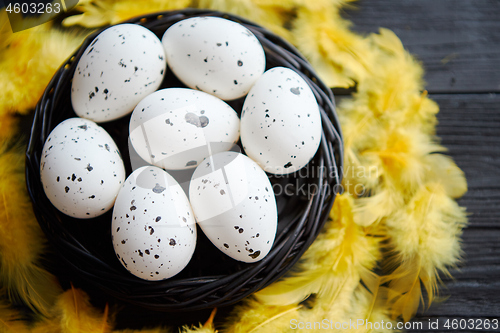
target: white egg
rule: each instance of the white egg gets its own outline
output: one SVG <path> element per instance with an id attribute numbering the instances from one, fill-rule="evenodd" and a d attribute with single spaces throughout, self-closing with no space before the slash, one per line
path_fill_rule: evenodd
<path id="1" fill-rule="evenodd" d="M 217 152 L 230 150 L 239 138 L 239 119 L 237 114 L 227 103 L 216 97 L 200 91 L 184 88 L 171 88 L 160 90 L 144 98 L 136 107 L 131 117 L 129 130 L 131 143 L 138 155 L 146 161 L 154 165 L 167 169 L 176 170 L 194 168 L 206 157 Z"/>
<path id="2" fill-rule="evenodd" d="M 234 152 L 222 152 L 209 157 L 196 168 L 191 180 L 189 190 L 189 198 L 198 224 L 211 242 L 223 252 L 234 259 L 245 262 L 256 262 L 264 258 L 270 250 L 275 238 L 277 227 L 277 206 L 272 186 L 266 174 L 257 164 L 245 155 Z"/>
<path id="3" fill-rule="evenodd" d="M 166 68 L 165 54 L 161 42 L 157 36 L 149 30 L 136 24 L 121 24 L 110 27 L 99 34 L 85 50 L 78 63 L 73 77 L 71 93 L 71 100 L 74 111 L 79 116 L 99 122 L 111 121 L 130 113 L 141 99 L 158 89 L 163 79 Z"/>
<path id="4" fill-rule="evenodd" d="M 91 218 L 101 215 L 111 209 L 120 188 L 125 178 L 125 168 L 119 150 L 110 135 L 101 127 L 92 121 L 80 118 L 70 118 L 60 123 L 52 130 L 45 143 L 43 149 L 40 168 L 41 180 L 46 195 L 53 205 L 62 212 L 70 216 L 78 218 Z"/>
<path id="5" fill-rule="evenodd" d="M 265 72 L 252 88 L 244 101 L 241 119 L 241 141 L 246 154 L 260 165 L 267 172 L 275 174 L 288 174 L 296 171 L 307 165 L 317 152 L 321 139 L 321 117 L 317 101 L 311 89 L 304 79 L 291 69 L 282 67 L 275 67 Z"/>
<path id="6" fill-rule="evenodd" d="M 112 236 L 114 249 L 118 259 L 127 270 L 137 277 L 148 280 L 160 280 L 169 278 L 181 272 L 189 262 L 195 250 L 197 234 L 194 216 L 186 195 L 175 179 L 162 169 L 154 166 L 145 166 L 136 170 L 128 177 L 119 193 L 113 210 L 112 227 Z"/>
<path id="7" fill-rule="evenodd" d="M 226 19 L 214 17 L 192 17 L 178 22 L 170 27 L 163 36 L 162 41 L 169 66 L 177 77 L 190 88 L 201 90 L 225 100 L 232 100 L 244 96 L 255 82 L 264 73 L 266 63 L 264 50 L 259 41 L 252 32 L 242 25 Z"/>

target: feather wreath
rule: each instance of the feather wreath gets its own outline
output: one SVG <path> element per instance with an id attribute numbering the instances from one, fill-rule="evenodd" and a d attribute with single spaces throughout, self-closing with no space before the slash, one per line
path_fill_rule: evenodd
<path id="1" fill-rule="evenodd" d="M 17 131 L 18 114 L 29 114 L 54 71 L 85 36 L 75 28 L 60 30 L 47 24 L 13 35 L 8 28 L 5 11 L 0 11 L 0 83 L 3 93 L 0 97 L 0 241 L 0 332 L 87 332 L 158 333 L 178 331 L 185 332 L 294 332 L 292 321 L 315 322 L 325 317 L 335 322 L 363 319 L 370 322 L 410 321 L 424 301 L 423 292 L 425 288 L 427 306 L 437 297 L 441 273 L 445 275 L 461 260 L 460 235 L 467 222 L 465 212 L 454 200 L 466 193 L 467 185 L 463 173 L 450 158 L 442 154 L 445 150 L 435 139 L 436 114 L 440 110 L 424 91 L 422 66 L 407 52 L 395 34 L 383 28 L 378 34 L 361 36 L 349 30 L 350 22 L 340 17 L 339 10 L 351 2 L 342 0 L 305 1 L 301 0 L 270 1 L 258 0 L 156 0 L 139 4 L 129 0 L 85 0 L 78 2 L 77 13 L 64 19 L 64 26 L 100 27 L 149 12 L 190 7 L 206 8 L 233 13 L 254 21 L 289 40 L 300 49 L 326 83 L 332 87 L 348 87 L 357 84 L 357 92 L 350 97 L 343 99 L 338 107 L 345 138 L 344 194 L 338 196 L 324 230 L 288 275 L 235 306 L 228 317 L 220 320 L 220 328 L 214 325 L 215 310 L 210 318 L 197 326 L 145 328 L 141 330 L 114 330 L 116 309 L 93 307 L 84 291 L 72 288 L 63 292 L 55 279 L 42 268 L 40 260 L 44 250 L 44 240 L 31 211 L 24 187 L 22 155 L 23 149 Z M 36 313 L 35 320 L 29 322 L 9 305 L 25 304 Z M 358 332 L 371 330 L 363 325 Z"/>

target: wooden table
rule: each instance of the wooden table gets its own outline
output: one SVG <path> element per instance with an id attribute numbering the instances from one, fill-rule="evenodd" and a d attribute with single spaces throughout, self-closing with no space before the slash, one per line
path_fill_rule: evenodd
<path id="1" fill-rule="evenodd" d="M 446 318 L 500 318 L 500 93 L 500 0 L 361 0 L 353 4 L 358 8 L 345 10 L 343 16 L 354 23 L 354 30 L 362 33 L 377 32 L 380 27 L 389 28 L 398 35 L 407 49 L 423 62 L 429 96 L 440 105 L 437 132 L 443 145 L 449 149 L 448 153 L 466 174 L 469 191 L 459 202 L 469 213 L 469 227 L 464 230 L 463 238 L 464 262 L 460 269 L 451 271 L 455 280 L 444 280 L 448 289 L 441 288 L 440 295 L 449 297 L 444 303 L 434 304 L 428 310 L 420 311 L 416 319 L 423 321 L 425 330 L 428 319 L 444 324 Z M 449 331 L 440 325 L 443 331 Z"/>

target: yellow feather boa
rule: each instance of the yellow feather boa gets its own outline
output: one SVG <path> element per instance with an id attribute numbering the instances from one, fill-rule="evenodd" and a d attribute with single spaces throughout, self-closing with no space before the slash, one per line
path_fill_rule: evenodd
<path id="1" fill-rule="evenodd" d="M 357 92 L 337 106 L 345 137 L 344 194 L 337 197 L 328 224 L 300 262 L 286 277 L 237 305 L 221 327 L 214 327 L 212 315 L 203 326 L 192 327 L 125 330 L 121 332 L 230 332 L 285 332 L 320 323 L 344 331 L 340 324 L 360 320 L 374 324 L 383 322 L 387 325 L 374 331 L 388 332 L 400 322 L 411 320 L 423 300 L 421 286 L 426 288 L 428 306 L 437 294 L 440 274 L 447 274 L 460 260 L 460 235 L 467 221 L 465 211 L 453 200 L 466 193 L 467 185 L 463 173 L 451 159 L 441 154 L 445 149 L 435 141 L 437 104 L 428 98 L 422 83 L 423 68 L 405 49 L 395 34 L 383 28 L 378 34 L 361 36 L 349 30 L 350 23 L 339 16 L 339 9 L 350 1 L 343 0 L 285 0 L 281 1 L 247 0 L 157 0 L 140 3 L 132 0 L 81 0 L 77 8 L 82 13 L 65 18 L 63 25 L 93 27 L 115 23 L 145 13 L 191 6 L 230 12 L 257 22 L 292 42 L 308 59 L 326 83 L 332 87 L 348 87 L 357 82 Z M 44 250 L 44 239 L 31 210 L 24 183 L 23 144 L 28 133 L 18 133 L 19 115 L 30 114 L 58 65 L 78 47 L 85 35 L 75 28 L 55 29 L 49 23 L 12 35 L 3 9 L 0 14 L 0 173 L 0 332 L 115 332 L 112 311 L 93 308 L 85 292 L 73 288 L 63 292 L 54 277 L 44 271 L 39 262 Z M 39 319 L 27 322 L 9 304 L 20 301 L 30 307 Z M 357 332 L 370 331 L 370 325 L 357 326 Z"/>

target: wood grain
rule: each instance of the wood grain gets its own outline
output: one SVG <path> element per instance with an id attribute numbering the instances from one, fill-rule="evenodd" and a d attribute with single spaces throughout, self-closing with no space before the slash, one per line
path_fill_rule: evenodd
<path id="1" fill-rule="evenodd" d="M 353 30 L 363 33 L 377 32 L 381 26 L 390 29 L 399 36 L 404 46 L 422 62 L 426 71 L 425 79 L 430 93 L 455 93 L 500 92 L 500 7 L 500 1 L 494 0 L 378 0 L 360 0 L 352 4 L 353 8 L 344 10 L 343 16 L 354 23 Z"/>
<path id="2" fill-rule="evenodd" d="M 500 94 L 500 1 L 476 0 L 404 0 L 400 1 L 382 0 L 373 1 L 361 0 L 354 3 L 354 8 L 344 10 L 343 16 L 354 23 L 353 30 L 364 34 L 378 31 L 380 26 L 389 28 L 399 36 L 405 47 L 418 59 L 422 61 L 425 71 L 426 88 L 440 107 L 438 118 L 437 135 L 459 167 L 465 172 L 468 183 L 468 193 L 457 202 L 469 212 L 469 226 L 464 230 L 463 239 L 464 259 L 459 268 L 451 271 L 453 279 L 444 278 L 445 288 L 440 288 L 440 294 L 447 300 L 435 303 L 427 310 L 421 309 L 413 322 L 422 321 L 424 331 L 429 331 L 428 322 L 438 320 L 441 326 L 435 332 L 450 332 L 444 325 L 447 319 L 460 318 L 500 318 Z M 422 330 L 408 330 L 408 332 L 421 332 Z M 465 329 L 459 332 L 477 331 Z"/>
<path id="3" fill-rule="evenodd" d="M 440 106 L 438 117 L 437 135 L 441 138 L 441 143 L 448 148 L 448 154 L 466 174 L 469 189 L 465 196 L 458 201 L 460 205 L 466 207 L 469 214 L 469 226 L 464 230 L 463 239 L 464 260 L 458 269 L 452 270 L 453 279 L 444 279 L 446 287 L 441 290 L 441 296 L 448 297 L 446 301 L 432 305 L 429 310 L 420 312 L 416 320 L 424 320 L 439 318 L 443 325 L 446 318 L 500 318 L 500 255 L 500 212 L 498 208 L 500 201 L 500 114 L 499 110 L 500 94 L 436 94 L 431 96 Z M 450 331 L 441 326 L 442 331 Z"/>

